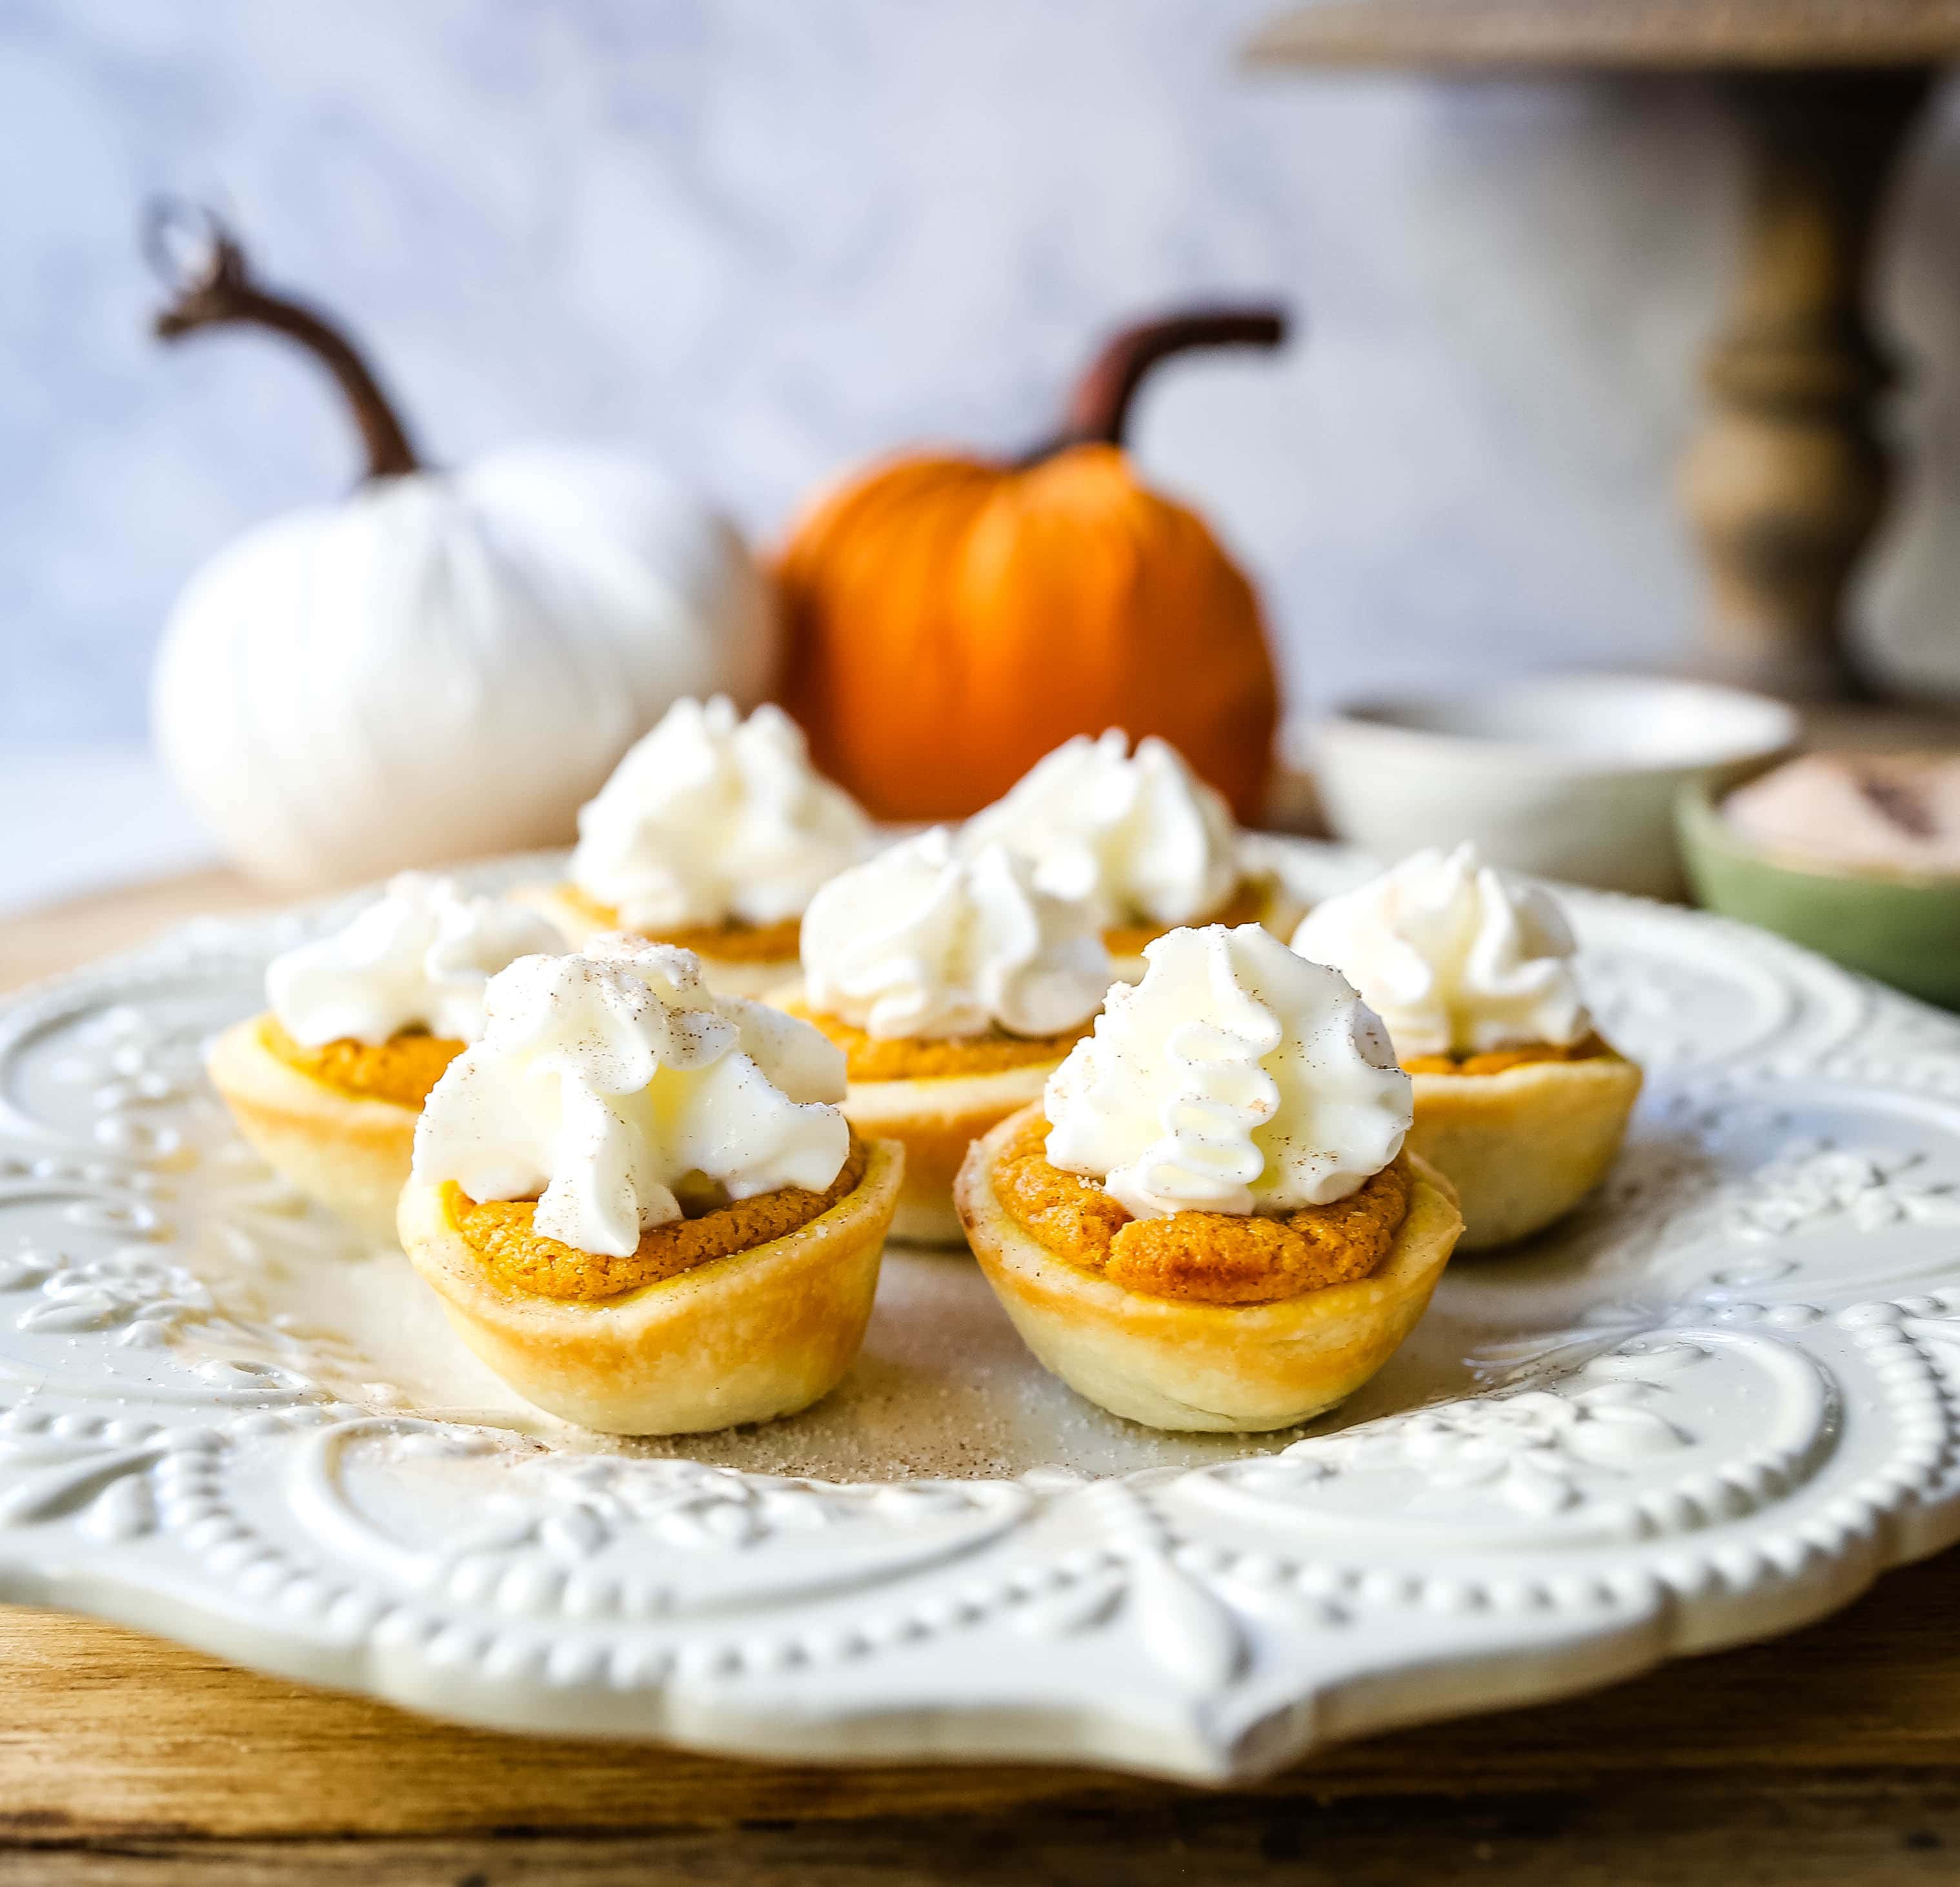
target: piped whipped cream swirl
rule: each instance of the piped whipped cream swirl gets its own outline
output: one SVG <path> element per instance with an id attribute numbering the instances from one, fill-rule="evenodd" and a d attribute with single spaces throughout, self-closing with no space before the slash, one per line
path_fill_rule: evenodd
<path id="1" fill-rule="evenodd" d="M 569 875 L 580 891 L 616 911 L 621 924 L 647 932 L 728 924 L 768 924 L 799 916 L 821 883 L 865 856 L 873 838 L 869 819 L 848 794 L 815 772 L 802 731 L 781 709 L 765 703 L 742 721 L 730 700 L 718 695 L 705 702 L 683 698 L 628 752 L 598 795 L 583 808 Z"/>
<path id="2" fill-rule="evenodd" d="M 802 920 L 801 953 L 809 1004 L 883 1039 L 969 1037 L 997 1028 L 1029 1038 L 1055 1035 L 1078 1026 L 1099 1008 L 1114 973 L 1092 908 L 1038 889 L 1032 864 L 993 844 L 960 858 L 948 829 L 937 827 L 833 878 L 815 896 Z"/>
<path id="3" fill-rule="evenodd" d="M 1483 864 L 1472 845 L 1420 851 L 1363 886 L 1319 905 L 1301 921 L 1291 942 L 1296 952 L 1341 971 L 1381 1017 L 1402 1059 L 1431 1055 L 1467 1055 L 1529 1044 L 1570 1045 L 1585 1039 L 1593 1026 L 1570 963 L 1576 941 L 1558 905 L 1548 893 Z"/>
<path id="4" fill-rule="evenodd" d="M 642 1230 L 682 1217 L 676 1188 L 704 1179 L 737 1201 L 792 1185 L 821 1192 L 834 1181 L 848 1155 L 849 1129 L 838 1107 L 846 1087 L 843 1053 L 810 1025 L 762 1004 L 711 993 L 692 952 L 609 935 L 576 955 L 521 958 L 491 982 L 483 1038 L 453 1061 L 429 1096 L 416 1131 L 413 1173 L 424 1183 L 454 1181 L 475 1201 L 537 1198 L 534 1230 L 581 1250 L 623 1257 L 635 1250 Z"/>
<path id="5" fill-rule="evenodd" d="M 1113 988 L 1092 1035 L 1077 1044 L 1046 1084 L 1047 1157 L 1056 1166 L 1094 1178 L 1135 1217 L 1161 1217 L 1187 1209 L 1227 1213 L 1284 1212 L 1344 1198 L 1395 1158 L 1412 1121 L 1412 1090 L 1377 1019 L 1338 973 L 1298 956 L 1257 925 L 1175 930 L 1146 947 L 1147 972 L 1141 984 Z"/>
<path id="6" fill-rule="evenodd" d="M 998 842 L 1032 861 L 1037 886 L 1057 896 L 1089 901 L 1104 928 L 1143 923 L 1184 924 L 1214 914 L 1229 900 L 1243 876 L 1238 828 L 1223 797 L 1198 778 L 1176 749 L 1154 736 L 1139 740 L 1132 755 L 1125 733 L 1112 728 L 1096 739 L 1077 735 L 1043 758 L 997 803 L 973 816 L 961 835 L 965 850 Z"/>
<path id="7" fill-rule="evenodd" d="M 266 997 L 274 1017 L 295 1042 L 311 1048 L 345 1038 L 377 1046 L 406 1029 L 425 1029 L 437 1037 L 472 1042 L 483 1032 L 485 989 L 491 977 L 520 956 L 560 950 L 562 940 L 544 919 L 505 899 L 465 894 L 452 879 L 405 871 L 390 880 L 383 895 L 341 930 L 275 957 L 266 971 Z"/>

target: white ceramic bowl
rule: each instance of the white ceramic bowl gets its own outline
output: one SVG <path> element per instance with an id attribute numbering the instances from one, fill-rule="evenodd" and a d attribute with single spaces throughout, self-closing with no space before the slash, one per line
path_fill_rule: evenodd
<path id="1" fill-rule="evenodd" d="M 1735 775 L 1793 745 L 1802 727 L 1796 710 L 1764 697 L 1695 681 L 1599 674 L 1529 679 L 1488 690 L 1360 702 L 1306 729 L 1304 738 L 1329 823 L 1338 835 L 1388 861 L 1424 847 L 1474 841 L 1491 862 L 1553 878 L 1654 896 L 1678 896 L 1685 888 L 1673 826 L 1672 803 L 1683 781 Z"/>

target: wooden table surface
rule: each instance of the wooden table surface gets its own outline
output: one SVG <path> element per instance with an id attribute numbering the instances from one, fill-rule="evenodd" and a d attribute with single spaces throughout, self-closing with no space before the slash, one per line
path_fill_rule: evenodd
<path id="1" fill-rule="evenodd" d="M 381 1704 L 232 1670 L 191 1651 L 86 1621 L 0 1607 L 0 1666 L 10 1676 L 0 1726 L 0 1887 L 389 1882 L 424 1887 L 597 1887 L 673 1878 L 712 1887 L 862 1887 L 872 1882 L 1017 1882 L 1017 1887 L 1497 1881 L 1517 1887 L 1948 1881 L 1960 1867 L 1960 1562 L 1952 1554 L 1889 1576 L 1851 1609 L 1802 1634 L 1669 1667 L 1591 1698 L 1392 1734 L 1331 1750 L 1260 1788 L 1222 1794 L 1058 1768 L 808 1768 L 718 1760 L 660 1748 L 516 1738 L 425 1722 Z M 0 988 L 128 944 L 183 916 L 260 902 L 240 881 L 214 871 L 0 924 Z"/>

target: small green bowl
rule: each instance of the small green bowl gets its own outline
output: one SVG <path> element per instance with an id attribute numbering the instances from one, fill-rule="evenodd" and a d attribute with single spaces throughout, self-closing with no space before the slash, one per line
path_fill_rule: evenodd
<path id="1" fill-rule="evenodd" d="M 1960 877 L 1882 874 L 1803 864 L 1757 846 L 1733 827 L 1719 810 L 1717 794 L 1729 788 L 1698 781 L 1683 786 L 1676 801 L 1677 829 L 1682 857 L 1698 901 L 1710 910 L 1760 926 L 1910 994 L 1949 1008 L 1960 1009 Z"/>

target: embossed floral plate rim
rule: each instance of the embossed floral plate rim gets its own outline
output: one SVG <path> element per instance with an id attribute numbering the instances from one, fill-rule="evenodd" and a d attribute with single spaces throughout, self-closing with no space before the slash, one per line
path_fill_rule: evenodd
<path id="1" fill-rule="evenodd" d="M 1612 1264 L 1623 1287 L 1568 1328 L 1532 1328 L 1490 1354 L 1488 1391 L 1225 1463 L 1091 1479 L 1058 1465 L 1006 1479 L 842 1485 L 674 1461 L 542 1451 L 489 1425 L 407 1415 L 324 1385 L 316 1338 L 235 1316 L 181 1248 L 208 1239 L 249 1255 L 269 1201 L 250 1167 L 196 1141 L 196 1041 L 168 1019 L 184 992 L 250 985 L 268 953 L 326 920 L 329 908 L 193 925 L 158 944 L 30 991 L 0 1010 L 0 1593 L 158 1631 L 244 1664 L 488 1726 L 640 1738 L 776 1758 L 1071 1760 L 1214 1782 L 1257 1776 L 1336 1736 L 1579 1691 L 1678 1656 L 1794 1628 L 1848 1601 L 1884 1570 L 1960 1537 L 1960 1024 L 1761 934 L 1692 913 L 1573 892 L 1592 992 L 1612 1031 L 1651 1067 L 1650 1122 L 1702 1162 L 1693 1198 L 1638 1174 L 1575 1236 L 1572 1265 Z M 1347 882 L 1360 867 L 1329 849 L 1274 840 L 1271 856 L 1309 894 Z M 87 1090 L 81 1124 L 47 1118 L 57 1078 Z M 487 885 L 537 867 L 508 861 L 474 872 Z"/>

